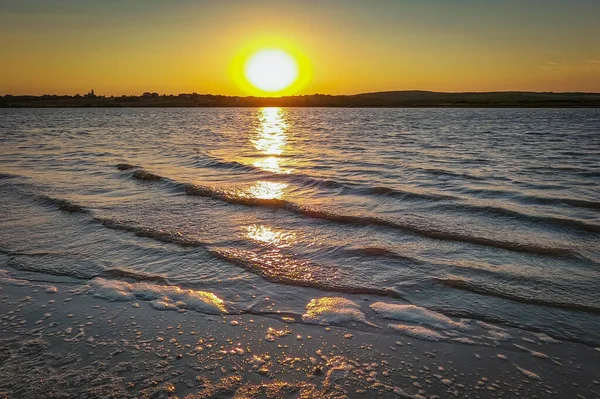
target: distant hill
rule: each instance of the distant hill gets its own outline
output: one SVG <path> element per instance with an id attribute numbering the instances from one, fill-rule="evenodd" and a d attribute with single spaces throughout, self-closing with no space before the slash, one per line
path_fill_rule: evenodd
<path id="1" fill-rule="evenodd" d="M 175 95 L 161 95 L 147 92 L 140 96 L 126 96 L 114 97 L 96 96 L 93 91 L 85 95 L 65 96 L 50 95 L 36 96 L 14 96 L 10 95 L 0 96 L 0 107 L 253 107 L 276 106 L 299 107 L 600 107 L 600 93 L 563 93 L 541 92 L 475 92 L 451 93 L 424 91 L 390 91 L 358 94 L 354 95 L 330 95 L 320 94 L 279 97 L 240 97 L 190 93 Z"/>

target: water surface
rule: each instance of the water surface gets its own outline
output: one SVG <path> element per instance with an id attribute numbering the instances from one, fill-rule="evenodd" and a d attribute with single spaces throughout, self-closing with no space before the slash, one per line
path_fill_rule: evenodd
<path id="1" fill-rule="evenodd" d="M 450 315 L 498 322 L 548 333 L 560 338 L 600 343 L 600 109 L 384 109 L 256 108 L 206 109 L 0 109 L 0 257 L 3 265 L 29 279 L 66 281 L 81 285 L 96 277 L 119 280 L 145 280 L 214 292 L 240 312 L 277 312 L 301 314 L 310 298 L 343 295 L 356 301 L 379 300 L 420 305 Z"/>

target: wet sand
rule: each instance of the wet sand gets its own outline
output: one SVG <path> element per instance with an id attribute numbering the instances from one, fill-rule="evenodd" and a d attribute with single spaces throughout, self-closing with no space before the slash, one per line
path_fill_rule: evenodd
<path id="1" fill-rule="evenodd" d="M 92 296 L 87 285 L 58 283 L 38 283 L 15 279 L 7 271 L 0 282 L 0 396 L 12 398 L 182 397 L 193 398 L 444 398 L 448 397 L 475 398 L 523 397 L 532 398 L 600 398 L 598 369 L 600 349 L 579 343 L 559 342 L 547 336 L 479 322 L 454 320 L 457 330 L 434 330 L 438 336 L 419 335 L 419 325 L 394 329 L 400 324 L 382 319 L 378 326 L 349 321 L 329 326 L 304 324 L 301 319 L 277 315 L 209 315 L 186 309 L 158 311 L 139 299 L 113 302 Z M 459 332 L 461 323 L 472 325 L 467 335 Z"/>

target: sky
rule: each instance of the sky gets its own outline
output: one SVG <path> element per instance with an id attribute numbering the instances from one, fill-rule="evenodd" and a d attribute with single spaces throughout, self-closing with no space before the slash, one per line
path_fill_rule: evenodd
<path id="1" fill-rule="evenodd" d="M 236 0 L 0 0 L 0 94 L 83 94 L 92 89 L 103 95 L 139 95 L 146 91 L 171 94 L 192 92 L 231 95 L 253 95 L 236 80 L 236 61 L 245 50 L 273 43 L 282 43 L 302 60 L 303 85 L 294 88 L 296 94 L 347 94 L 390 90 L 475 91 L 575 91 L 600 92 L 600 0 Z"/>

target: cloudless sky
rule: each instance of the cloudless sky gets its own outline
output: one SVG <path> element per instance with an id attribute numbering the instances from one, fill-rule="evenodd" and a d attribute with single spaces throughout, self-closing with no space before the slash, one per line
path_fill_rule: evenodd
<path id="1" fill-rule="evenodd" d="M 0 0 L 0 94 L 82 94 L 93 88 L 100 95 L 140 94 L 145 91 L 164 93 L 194 92 L 233 95 L 248 95 L 232 79 L 230 65 L 242 49 L 265 38 L 285 40 L 311 63 L 312 78 L 298 94 L 315 93 L 343 94 L 388 90 L 483 91 L 511 90 L 554 91 L 600 91 L 600 0 L 223 0 Z"/>

